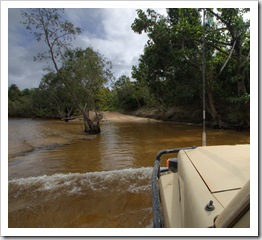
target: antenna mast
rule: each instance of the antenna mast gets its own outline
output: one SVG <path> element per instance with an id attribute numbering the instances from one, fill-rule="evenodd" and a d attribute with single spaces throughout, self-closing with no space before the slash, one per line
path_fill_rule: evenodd
<path id="1" fill-rule="evenodd" d="M 206 146 L 206 130 L 205 113 L 205 81 L 205 9 L 203 9 L 203 35 L 202 52 L 202 65 L 203 87 L 203 125 L 202 142 L 202 146 Z"/>

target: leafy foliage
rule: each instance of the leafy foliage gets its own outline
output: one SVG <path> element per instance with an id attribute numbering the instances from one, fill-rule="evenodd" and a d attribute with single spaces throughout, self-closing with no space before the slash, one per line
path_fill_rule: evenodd
<path id="1" fill-rule="evenodd" d="M 31 95 L 34 90 L 25 89 L 22 91 L 14 84 L 13 84 L 9 87 L 8 92 L 8 116 L 11 117 L 31 117 L 33 113 L 32 108 L 31 101 L 32 103 L 31 96 Z"/>
<path id="2" fill-rule="evenodd" d="M 116 92 L 117 99 L 117 103 L 119 108 L 125 110 L 134 110 L 142 107 L 146 105 L 148 94 L 146 91 L 146 88 L 141 86 L 138 82 L 132 82 L 128 76 L 122 75 L 116 82 L 114 87 L 114 91 Z"/>
<path id="3" fill-rule="evenodd" d="M 111 63 L 105 60 L 102 55 L 90 48 L 83 50 L 78 48 L 78 49 L 67 51 L 65 55 L 64 65 L 60 72 L 60 76 L 64 79 L 65 85 L 68 90 L 71 94 L 73 100 L 77 98 L 78 105 L 83 106 L 87 109 L 96 109 L 97 107 L 96 101 L 100 90 L 113 76 L 111 72 Z"/>
<path id="4" fill-rule="evenodd" d="M 194 105 L 199 108 L 202 106 L 202 90 L 203 50 L 205 53 L 205 73 L 207 108 L 209 114 L 208 118 L 216 123 L 218 127 L 239 123 L 244 126 L 249 124 L 249 81 L 249 21 L 245 21 L 243 17 L 244 13 L 249 11 L 249 9 L 205 9 L 206 17 L 205 26 L 201 23 L 203 9 L 167 9 L 167 17 L 161 16 L 154 11 L 149 9 L 147 11 L 137 10 L 137 17 L 131 27 L 133 31 L 140 34 L 143 32 L 147 33 L 149 39 L 144 49 L 144 53 L 140 56 L 138 66 L 133 67 L 132 77 L 139 82 L 145 82 L 148 86 L 156 101 L 165 106 L 174 106 L 183 104 Z M 246 114 L 235 114 L 234 117 L 228 117 L 228 111 L 232 111 L 238 113 L 243 112 Z"/>

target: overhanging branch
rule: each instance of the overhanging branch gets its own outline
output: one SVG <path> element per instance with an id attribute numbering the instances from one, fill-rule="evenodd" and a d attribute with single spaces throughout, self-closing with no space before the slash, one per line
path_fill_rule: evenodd
<path id="1" fill-rule="evenodd" d="M 235 47 L 236 41 L 236 39 L 233 44 L 232 48 L 228 57 L 220 71 L 219 74 L 220 75 L 227 64 L 232 55 L 233 52 Z"/>

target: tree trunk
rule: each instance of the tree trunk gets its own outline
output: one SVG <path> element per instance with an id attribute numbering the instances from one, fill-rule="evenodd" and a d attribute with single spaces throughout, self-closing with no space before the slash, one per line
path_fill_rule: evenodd
<path id="1" fill-rule="evenodd" d="M 91 119 L 85 110 L 85 107 L 82 107 L 75 93 L 71 88 L 64 77 L 60 74 L 58 69 L 56 65 L 55 66 L 57 73 L 60 79 L 65 85 L 70 94 L 75 105 L 79 110 L 82 113 L 84 121 L 84 126 L 85 130 L 83 130 L 91 135 L 93 135 L 100 134 L 101 132 L 99 121 L 95 124 Z M 55 65 L 55 60 L 53 60 L 54 62 Z"/>
<path id="2" fill-rule="evenodd" d="M 214 103 L 212 90 L 208 88 L 207 91 L 209 107 L 207 108 L 213 119 L 215 121 L 218 128 L 223 128 L 223 123 L 220 118 L 220 116 L 217 111 Z"/>
<path id="3" fill-rule="evenodd" d="M 93 122 L 89 116 L 89 112 L 90 111 L 86 112 L 85 107 L 82 107 L 74 93 L 69 86 L 68 86 L 66 81 L 64 79 L 64 83 L 66 83 L 66 85 L 72 97 L 75 104 L 82 114 L 83 115 L 85 132 L 90 133 L 88 134 L 93 135 L 100 134 L 101 132 L 99 121 L 96 123 Z"/>
<path id="4" fill-rule="evenodd" d="M 215 76 L 214 78 L 214 71 L 213 69 L 209 69 L 206 73 L 207 84 L 206 84 L 208 104 L 207 105 L 207 109 L 216 125 L 217 129 L 218 127 L 219 129 L 224 127 L 224 125 L 220 118 L 220 116 L 217 110 L 214 102 L 213 93 L 213 89 L 212 87 Z"/>
<path id="5" fill-rule="evenodd" d="M 237 88 L 238 92 L 238 96 L 240 96 L 246 93 L 248 93 L 247 92 L 244 80 L 244 73 L 243 68 L 246 66 L 242 66 L 242 62 L 244 61 L 242 54 L 242 50 L 239 39 L 238 41 L 237 39 L 237 43 L 235 48 L 237 55 L 237 65 L 236 70 L 238 78 Z"/>
<path id="6" fill-rule="evenodd" d="M 92 135 L 98 134 L 102 133 L 101 132 L 99 121 L 96 122 L 98 123 L 94 123 L 88 115 L 86 111 L 82 108 L 79 108 L 83 116 L 84 122 L 85 132 L 86 132 Z"/>

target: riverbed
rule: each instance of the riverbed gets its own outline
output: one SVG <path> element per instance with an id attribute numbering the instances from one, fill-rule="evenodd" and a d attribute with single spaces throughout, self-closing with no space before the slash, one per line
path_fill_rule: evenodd
<path id="1" fill-rule="evenodd" d="M 139 118 L 118 114 L 107 114 L 104 122 L 101 122 L 102 134 L 94 136 L 88 136 L 83 130 L 82 121 L 76 120 L 67 122 L 55 120 L 12 119 L 8 121 L 8 228 L 52 228 L 121 228 L 126 227 L 143 228 L 152 226 L 151 174 L 155 156 L 159 150 L 177 147 L 201 146 L 202 127 L 200 126 L 157 121 L 151 119 Z M 207 145 L 245 144 L 250 142 L 249 132 L 243 132 L 207 129 Z"/>

